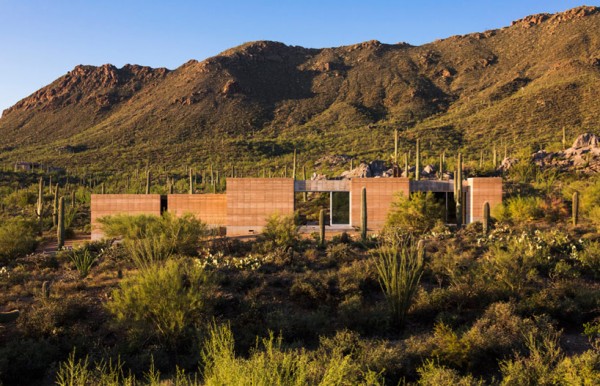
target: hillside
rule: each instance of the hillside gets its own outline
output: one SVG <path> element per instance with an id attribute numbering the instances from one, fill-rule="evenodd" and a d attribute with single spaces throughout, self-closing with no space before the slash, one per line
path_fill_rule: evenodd
<path id="1" fill-rule="evenodd" d="M 581 7 L 557 14 L 537 14 L 514 22 L 510 27 L 444 39 L 416 47 L 404 43 L 388 45 L 375 41 L 335 48 L 311 49 L 265 41 L 247 43 L 200 62 L 192 60 L 173 70 L 127 65 L 119 70 L 113 66 L 80 66 L 6 110 L 0 119 L 0 135 L 3 139 L 0 162 L 20 160 L 48 162 L 55 165 L 91 165 L 98 168 L 114 168 L 148 162 L 172 167 L 190 164 L 245 162 L 260 166 L 289 160 L 294 147 L 298 148 L 303 160 L 316 160 L 323 154 L 347 154 L 359 158 L 385 157 L 392 147 L 392 129 L 403 129 L 401 148 L 407 150 L 417 136 L 423 139 L 432 157 L 437 151 L 489 147 L 494 143 L 538 146 L 560 141 L 563 126 L 570 136 L 586 131 L 597 131 L 600 109 L 600 7 Z"/>

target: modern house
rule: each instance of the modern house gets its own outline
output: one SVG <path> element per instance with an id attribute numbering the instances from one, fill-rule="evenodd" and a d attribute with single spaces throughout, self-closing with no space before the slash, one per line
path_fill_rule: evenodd
<path id="1" fill-rule="evenodd" d="M 368 231 L 376 232 L 382 229 L 395 196 L 400 193 L 408 196 L 414 192 L 433 192 L 438 198 L 446 202 L 447 223 L 453 223 L 454 197 L 454 180 L 426 180 L 416 181 L 405 178 L 356 178 L 341 180 L 295 180 L 291 178 L 228 178 L 225 194 L 92 194 L 91 202 L 92 239 L 100 239 L 102 235 L 98 219 L 105 216 L 120 214 L 142 214 L 159 215 L 166 211 L 180 215 L 191 213 L 212 227 L 225 228 L 228 236 L 252 235 L 260 233 L 270 215 L 275 214 L 288 215 L 294 212 L 296 205 L 295 199 L 296 193 L 307 192 L 329 192 L 330 204 L 329 230 L 353 229 L 360 226 L 361 194 L 363 186 L 367 193 L 367 205 Z M 502 202 L 502 178 L 469 178 L 463 182 L 463 222 L 467 224 L 481 220 L 483 215 L 483 205 L 487 200 L 492 208 Z"/>

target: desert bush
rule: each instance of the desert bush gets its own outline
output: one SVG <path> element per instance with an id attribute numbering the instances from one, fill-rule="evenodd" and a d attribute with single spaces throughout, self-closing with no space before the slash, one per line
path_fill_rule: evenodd
<path id="1" fill-rule="evenodd" d="M 416 192 L 407 197 L 400 193 L 395 199 L 389 212 L 386 220 L 385 227 L 387 232 L 402 233 L 406 233 L 418 235 L 425 233 L 433 229 L 437 222 L 442 220 L 444 215 L 444 209 L 441 203 L 436 200 L 432 192 L 425 193 L 421 192 Z"/>
<path id="2" fill-rule="evenodd" d="M 432 360 L 428 360 L 417 370 L 419 375 L 418 385 L 427 386 L 449 385 L 464 386 L 470 386 L 483 385 L 485 382 L 475 379 L 472 375 L 461 376 L 457 371 L 438 364 Z"/>
<path id="3" fill-rule="evenodd" d="M 461 339 L 469 349 L 469 367 L 472 369 L 479 369 L 488 367 L 496 363 L 497 359 L 506 357 L 515 351 L 521 351 L 524 347 L 524 343 L 523 337 L 530 332 L 536 329 L 535 323 L 529 319 L 523 319 L 515 313 L 515 306 L 510 303 L 497 302 L 490 305 L 484 313 L 462 337 Z"/>
<path id="4" fill-rule="evenodd" d="M 0 262 L 8 262 L 25 255 L 34 251 L 37 245 L 37 234 L 38 230 L 34 221 L 22 218 L 13 218 L 4 221 L 0 226 Z"/>
<path id="5" fill-rule="evenodd" d="M 566 357 L 559 344 L 560 334 L 550 327 L 526 334 L 526 346 L 528 353 L 527 357 L 517 352 L 514 358 L 499 362 L 502 374 L 502 385 L 521 385 L 525 384 L 546 385 L 594 385 L 600 377 L 600 353 L 596 350 L 589 350 L 579 354 L 575 354 L 570 357 Z"/>
<path id="6" fill-rule="evenodd" d="M 583 267 L 587 270 L 591 271 L 592 274 L 598 278 L 600 275 L 600 241 L 585 241 L 582 246 L 582 250 L 577 253 L 575 257 Z"/>
<path id="7" fill-rule="evenodd" d="M 212 279 L 210 275 L 195 262 L 187 259 L 173 259 L 167 261 L 162 265 L 154 265 L 136 275 L 121 282 L 118 289 L 113 291 L 112 298 L 107 304 L 107 308 L 114 316 L 117 322 L 135 336 L 149 336 L 171 345 L 175 344 L 190 329 L 199 328 L 208 315 L 208 302 L 211 292 Z"/>
<path id="8" fill-rule="evenodd" d="M 504 204 L 495 208 L 494 209 L 493 215 L 500 220 L 518 223 L 524 223 L 545 217 L 542 208 L 543 202 L 540 198 L 531 196 L 514 196 L 506 200 Z"/>
<path id="9" fill-rule="evenodd" d="M 342 243 L 338 244 L 332 244 L 327 245 L 327 260 L 332 266 L 339 265 L 343 263 L 351 261 L 355 257 L 355 253 L 352 249 L 349 244 Z"/>
<path id="10" fill-rule="evenodd" d="M 268 217 L 267 222 L 255 245 L 258 250 L 262 252 L 269 252 L 275 249 L 284 251 L 288 249 L 297 246 L 299 240 L 298 227 L 295 215 L 282 216 L 277 214 L 274 214 Z"/>
<path id="11" fill-rule="evenodd" d="M 204 383 L 208 386 L 213 385 L 292 385 L 345 385 L 349 384 L 364 385 L 375 385 L 382 384 L 381 376 L 370 371 L 362 371 L 359 365 L 348 355 L 344 355 L 337 349 L 327 357 L 315 356 L 303 350 L 286 350 L 282 348 L 282 339 L 274 337 L 272 333 L 258 345 L 247 359 L 236 357 L 234 349 L 234 339 L 229 326 L 213 326 L 209 331 L 209 336 L 202 350 Z"/>
<path id="12" fill-rule="evenodd" d="M 123 239 L 123 244 L 133 262 L 140 268 L 145 268 L 152 265 L 156 262 L 163 261 L 175 254 L 188 255 L 195 255 L 200 242 L 208 233 L 206 225 L 189 213 L 179 218 L 169 213 L 165 213 L 161 216 L 140 215 L 136 216 L 120 215 L 107 217 L 99 219 L 106 237 L 118 237 Z"/>
<path id="13" fill-rule="evenodd" d="M 419 286 L 419 282 L 423 271 L 424 262 L 423 249 L 411 238 L 397 238 L 392 243 L 380 246 L 376 253 L 374 262 L 376 267 L 380 284 L 388 303 L 393 321 L 399 326 L 403 326 L 407 314 L 417 290 Z"/>
<path id="14" fill-rule="evenodd" d="M 17 322 L 19 329 L 29 336 L 38 338 L 45 337 L 55 337 L 68 335 L 74 325 L 80 322 L 91 309 L 90 299 L 80 294 L 61 297 L 51 296 L 50 298 L 38 297 L 30 309 L 26 310 L 23 316 L 19 318 Z"/>

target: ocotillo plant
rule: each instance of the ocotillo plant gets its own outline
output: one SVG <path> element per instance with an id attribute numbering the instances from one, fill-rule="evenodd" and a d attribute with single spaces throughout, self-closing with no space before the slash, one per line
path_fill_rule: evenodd
<path id="1" fill-rule="evenodd" d="M 53 225 L 55 228 L 58 224 L 58 214 L 59 198 L 58 194 L 59 188 L 58 184 L 57 184 L 54 195 L 53 206 Z"/>
<path id="2" fill-rule="evenodd" d="M 573 193 L 572 202 L 572 222 L 574 226 L 578 225 L 579 213 L 579 194 L 577 191 Z"/>
<path id="3" fill-rule="evenodd" d="M 420 141 L 421 140 L 417 139 L 416 144 L 416 154 L 415 165 L 416 163 L 415 170 L 415 180 L 420 180 Z"/>
<path id="4" fill-rule="evenodd" d="M 366 187 L 363 187 L 361 193 L 361 238 L 363 242 L 366 241 L 367 237 L 367 194 Z"/>
<path id="5" fill-rule="evenodd" d="M 325 212 L 322 208 L 319 213 L 319 245 L 322 247 L 326 246 L 325 245 Z"/>
<path id="6" fill-rule="evenodd" d="M 58 222 L 57 229 L 57 248 L 60 249 L 64 246 L 65 230 L 65 216 L 64 197 L 59 198 Z"/>
<path id="7" fill-rule="evenodd" d="M 483 228 L 483 235 L 487 235 L 489 231 L 490 223 L 490 206 L 489 202 L 486 201 L 483 205 L 483 218 L 482 222 Z"/>

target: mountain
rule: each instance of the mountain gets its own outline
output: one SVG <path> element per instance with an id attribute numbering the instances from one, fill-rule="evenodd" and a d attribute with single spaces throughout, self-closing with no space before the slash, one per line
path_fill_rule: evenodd
<path id="1" fill-rule="evenodd" d="M 401 150 L 408 150 L 418 136 L 431 157 L 441 150 L 476 149 L 502 144 L 516 149 L 528 145 L 536 147 L 561 141 L 563 126 L 571 137 L 583 131 L 597 131 L 600 114 L 600 8 L 586 6 L 555 14 L 541 14 L 525 17 L 502 29 L 451 37 L 420 46 L 373 41 L 335 48 L 312 49 L 266 41 L 247 43 L 200 62 L 192 60 L 173 70 L 127 65 L 120 69 L 108 64 L 100 67 L 80 66 L 4 111 L 0 121 L 1 138 L 0 161 L 41 161 L 59 165 L 86 165 L 101 168 L 121 168 L 147 162 L 173 166 L 210 161 L 220 163 L 242 162 L 263 165 L 289 158 L 296 147 L 304 160 L 315 160 L 325 154 L 347 154 L 360 158 L 387 157 L 393 146 L 392 129 L 401 128 Z"/>

